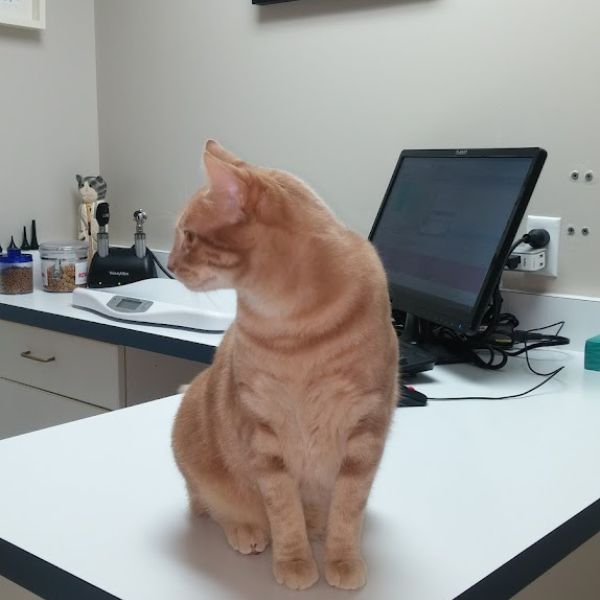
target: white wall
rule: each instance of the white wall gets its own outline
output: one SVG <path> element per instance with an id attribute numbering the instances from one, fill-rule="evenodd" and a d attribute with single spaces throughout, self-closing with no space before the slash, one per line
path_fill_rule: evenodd
<path id="1" fill-rule="evenodd" d="M 76 197 L 74 175 L 78 172 L 96 172 L 99 167 L 93 0 L 50 0 L 47 4 L 47 29 L 43 32 L 0 26 L 0 243 L 5 249 L 11 234 L 20 245 L 22 225 L 28 225 L 34 217 L 37 221 L 39 240 L 72 238 L 75 234 Z"/>
<path id="2" fill-rule="evenodd" d="M 108 180 L 116 240 L 130 242 L 132 235 L 131 212 L 139 205 L 149 210 L 150 245 L 169 248 L 173 222 L 186 197 L 201 183 L 200 154 L 203 139 L 214 136 L 250 160 L 289 169 L 308 179 L 348 224 L 367 235 L 401 148 L 544 145 L 550 156 L 531 205 L 531 213 L 564 216 L 564 222 L 592 228 L 590 237 L 563 238 L 559 280 L 542 283 L 551 291 L 600 296 L 600 278 L 591 276 L 600 247 L 599 186 L 571 183 L 567 174 L 574 168 L 593 168 L 600 179 L 600 80 L 598 73 L 600 4 L 595 0 L 505 0 L 498 2 L 475 0 L 305 0 L 258 8 L 248 0 L 180 0 L 168 3 L 139 0 L 101 0 L 96 2 L 101 168 Z M 537 284 L 517 281 L 515 285 L 533 286 Z"/>

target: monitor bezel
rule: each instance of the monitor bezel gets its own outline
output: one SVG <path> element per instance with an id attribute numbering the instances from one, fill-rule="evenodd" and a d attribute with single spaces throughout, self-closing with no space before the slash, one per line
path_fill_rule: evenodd
<path id="1" fill-rule="evenodd" d="M 454 158 L 458 160 L 473 158 L 531 158 L 531 164 L 518 197 L 496 249 L 478 297 L 472 308 L 461 305 L 398 285 L 388 279 L 389 290 L 393 309 L 398 311 L 405 312 L 434 323 L 446 326 L 463 333 L 470 334 L 477 332 L 494 290 L 499 283 L 510 250 L 547 157 L 547 152 L 539 147 L 520 148 L 430 149 L 408 149 L 401 152 L 383 199 L 372 226 L 368 239 L 372 242 L 388 201 L 399 171 L 405 158 Z"/>

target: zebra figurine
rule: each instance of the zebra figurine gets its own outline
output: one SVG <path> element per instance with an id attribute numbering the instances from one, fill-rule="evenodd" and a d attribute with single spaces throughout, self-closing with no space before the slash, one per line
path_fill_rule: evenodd
<path id="1" fill-rule="evenodd" d="M 107 190 L 107 184 L 105 179 L 101 176 L 89 176 L 83 177 L 77 173 L 76 179 L 80 196 L 82 200 L 79 207 L 79 218 L 78 237 L 80 240 L 88 242 L 88 261 L 92 258 L 97 249 L 97 242 L 98 224 L 95 218 L 96 210 L 99 203 L 105 201 Z"/>

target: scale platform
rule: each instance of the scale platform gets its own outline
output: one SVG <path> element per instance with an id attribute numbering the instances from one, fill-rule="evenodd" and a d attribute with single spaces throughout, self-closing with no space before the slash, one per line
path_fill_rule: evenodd
<path id="1" fill-rule="evenodd" d="M 92 289 L 78 288 L 73 291 L 72 303 L 74 307 L 90 310 L 110 318 L 131 322 L 137 322 L 149 325 L 175 327 L 217 333 L 223 333 L 231 324 L 236 316 L 237 299 L 235 291 L 230 289 L 205 292 L 192 292 L 178 281 L 165 278 L 152 278 L 117 287 Z"/>

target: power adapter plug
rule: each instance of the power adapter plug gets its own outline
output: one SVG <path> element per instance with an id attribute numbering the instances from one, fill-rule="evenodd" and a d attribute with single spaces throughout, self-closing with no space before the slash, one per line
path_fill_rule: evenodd
<path id="1" fill-rule="evenodd" d="M 532 229 L 527 233 L 523 236 L 522 241 L 527 244 L 532 248 L 537 249 L 545 248 L 549 244 L 550 240 L 550 236 L 549 232 L 545 229 Z"/>
<path id="2" fill-rule="evenodd" d="M 533 248 L 527 244 L 520 244 L 512 253 L 511 258 L 515 257 L 519 259 L 518 263 L 514 270 L 528 272 L 533 272 L 543 270 L 546 266 L 546 248 L 541 249 Z"/>
<path id="3" fill-rule="evenodd" d="M 546 249 L 551 239 L 548 231 L 544 229 L 539 228 L 531 230 L 525 234 L 516 242 L 508 259 L 506 265 L 505 269 L 527 272 L 534 272 L 543 270 L 546 266 Z"/>

